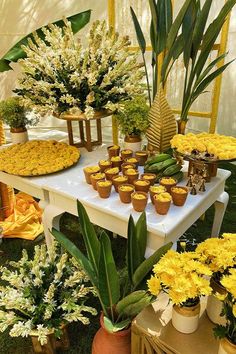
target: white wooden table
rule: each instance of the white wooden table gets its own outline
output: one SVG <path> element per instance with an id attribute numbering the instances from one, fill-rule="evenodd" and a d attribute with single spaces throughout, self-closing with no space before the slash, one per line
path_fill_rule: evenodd
<path id="1" fill-rule="evenodd" d="M 89 153 L 81 149 L 82 154 L 81 159 L 77 165 L 67 170 L 51 175 L 40 177 L 17 177 L 0 171 L 0 181 L 8 184 L 16 188 L 43 200 L 44 211 L 43 220 L 47 245 L 51 242 L 51 235 L 49 231 L 52 227 L 58 228 L 61 214 L 66 211 L 77 216 L 77 207 L 76 200 L 79 199 L 85 207 L 92 222 L 113 232 L 125 237 L 127 236 L 127 225 L 129 216 L 131 213 L 136 221 L 139 217 L 140 213 L 134 211 L 131 204 L 124 204 L 120 202 L 118 194 L 113 189 L 110 198 L 106 199 L 101 199 L 93 188 L 85 182 L 83 171 L 83 167 L 89 165 L 96 165 L 99 160 L 106 157 L 106 147 L 104 146 L 94 151 Z M 211 236 L 218 236 L 220 231 L 221 226 L 229 196 L 224 190 L 226 180 L 230 175 L 230 171 L 218 169 L 217 177 L 212 178 L 211 182 L 206 184 L 206 192 L 199 194 L 195 196 L 189 195 L 184 207 L 179 207 L 172 205 L 167 215 L 163 216 L 157 214 L 150 200 L 149 201 L 146 209 L 148 230 L 148 251 L 152 251 L 164 244 L 170 241 L 176 241 L 213 203 L 215 206 L 215 214 Z M 187 180 L 183 180 L 181 184 L 185 185 Z"/>

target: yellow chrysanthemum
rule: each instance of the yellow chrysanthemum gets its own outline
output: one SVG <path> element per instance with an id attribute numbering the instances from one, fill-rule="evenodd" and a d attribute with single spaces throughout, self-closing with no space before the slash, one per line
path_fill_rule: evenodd
<path id="1" fill-rule="evenodd" d="M 151 276 L 151 277 L 147 282 L 148 288 L 151 294 L 155 296 L 157 296 L 159 293 L 161 289 L 160 282 L 160 280 L 155 276 Z"/>

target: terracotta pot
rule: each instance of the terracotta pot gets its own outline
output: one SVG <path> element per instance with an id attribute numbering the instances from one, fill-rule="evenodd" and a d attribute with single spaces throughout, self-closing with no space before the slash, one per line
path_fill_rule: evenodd
<path id="1" fill-rule="evenodd" d="M 129 163 L 125 162 L 121 165 L 121 168 L 122 172 L 125 176 L 125 171 L 130 168 L 135 169 L 136 169 L 136 165 L 134 164 Z"/>
<path id="2" fill-rule="evenodd" d="M 110 181 L 99 181 L 101 182 L 97 182 L 97 190 L 100 197 L 104 199 L 109 198 L 110 194 L 111 194 L 112 182 Z M 104 186 L 103 183 L 104 183 L 107 182 L 107 185 Z M 109 186 L 108 184 L 109 182 Z"/>
<path id="3" fill-rule="evenodd" d="M 145 192 L 135 192 L 131 195 L 131 199 L 132 205 L 135 211 L 139 212 L 143 212 L 145 209 L 147 204 L 148 198 L 148 194 Z M 141 194 L 146 198 L 141 199 L 137 199 L 136 196 Z"/>
<path id="4" fill-rule="evenodd" d="M 113 185 L 116 192 L 118 193 L 118 188 L 120 185 L 127 184 L 128 182 L 128 178 L 127 176 L 123 176 L 117 175 L 119 176 L 114 176 L 112 180 Z"/>
<path id="5" fill-rule="evenodd" d="M 116 168 L 111 168 L 107 169 L 103 172 L 105 172 L 106 179 L 112 181 L 112 179 L 113 177 L 118 175 L 119 173 L 119 168 L 115 167 Z"/>
<path id="6" fill-rule="evenodd" d="M 135 191 L 142 191 L 148 193 L 150 186 L 150 182 L 147 180 L 141 179 L 137 179 L 139 180 L 134 181 Z"/>
<path id="7" fill-rule="evenodd" d="M 184 120 L 179 119 L 178 121 L 177 119 L 177 124 L 178 134 L 182 134 L 184 135 L 185 133 L 187 122 L 188 121 Z"/>
<path id="8" fill-rule="evenodd" d="M 100 319 L 100 323 L 101 327 L 96 334 L 93 340 L 92 349 L 92 354 L 131 354 L 131 332 L 130 328 L 126 330 L 124 330 L 114 333 L 110 333 L 105 329 L 103 319 L 103 315 L 101 315 Z"/>
<path id="9" fill-rule="evenodd" d="M 197 302 L 199 303 L 195 305 L 190 307 L 174 305 L 172 309 L 172 324 L 176 330 L 182 333 L 189 334 L 194 332 L 197 330 L 199 322 L 200 306 L 200 302 Z"/>
<path id="10" fill-rule="evenodd" d="M 112 146 L 108 146 L 107 149 L 109 157 L 110 160 L 111 158 L 111 157 L 115 156 L 119 156 L 120 148 L 120 146 L 116 145 L 110 145 Z"/>
<path id="11" fill-rule="evenodd" d="M 144 166 L 146 161 L 148 157 L 148 152 L 146 151 L 136 151 L 135 156 L 138 161 L 138 163 L 140 166 Z"/>
<path id="12" fill-rule="evenodd" d="M 175 187 L 171 187 L 171 194 L 173 202 L 174 205 L 179 206 L 183 206 L 185 204 L 188 194 L 188 189 L 187 187 L 177 186 Z M 176 188 L 180 189 L 184 191 L 184 193 L 181 193 L 175 192 Z"/>
<path id="13" fill-rule="evenodd" d="M 126 160 L 124 159 L 129 158 L 133 156 L 133 150 L 129 149 L 122 149 L 120 153 L 123 160 Z"/>
<path id="14" fill-rule="evenodd" d="M 129 174 L 129 169 L 125 171 L 125 176 L 129 177 L 128 178 L 128 183 L 130 184 L 134 184 L 134 181 L 138 179 L 139 177 L 139 171 L 137 170 L 135 170 L 135 174 Z"/>
<path id="15" fill-rule="evenodd" d="M 118 186 L 118 191 L 120 199 L 121 202 L 126 203 L 131 203 L 131 196 L 134 191 L 134 186 L 131 184 L 124 184 L 120 186 Z M 125 189 L 124 191 L 122 187 L 129 187 L 130 190 L 126 191 Z"/>
<path id="16" fill-rule="evenodd" d="M 141 178 L 145 180 L 148 180 L 150 182 L 150 186 L 153 186 L 155 184 L 156 178 L 156 174 L 152 173 L 143 173 L 142 175 L 141 173 Z"/>
<path id="17" fill-rule="evenodd" d="M 135 157 L 132 157 L 128 158 L 124 161 L 131 164 L 133 164 L 137 167 L 135 168 L 138 168 L 138 161 Z"/>
<path id="18" fill-rule="evenodd" d="M 159 180 L 160 185 L 163 185 L 166 189 L 168 193 L 171 193 L 171 188 L 175 186 L 176 186 L 177 182 L 178 181 L 171 177 L 164 177 Z M 171 180 L 169 179 L 173 180 L 172 179 L 176 181 L 172 183 L 165 183 L 165 180 L 168 180 L 166 179 Z"/>
<path id="19" fill-rule="evenodd" d="M 141 149 L 142 140 L 140 136 L 136 135 L 126 135 L 124 139 L 124 145 L 125 149 L 130 149 L 134 151 L 134 152 L 142 150 Z"/>
<path id="20" fill-rule="evenodd" d="M 120 158 L 122 157 L 117 156 L 116 157 L 112 157 L 111 159 L 112 167 L 118 167 L 119 169 L 120 172 L 121 170 L 121 166 L 123 162 L 124 161 Z M 119 160 L 116 160 L 116 158 L 118 159 L 119 157 Z M 115 160 L 115 161 L 113 160 L 114 158 Z"/>
<path id="21" fill-rule="evenodd" d="M 154 203 L 154 195 L 159 194 L 165 192 L 166 192 L 166 188 L 163 186 L 150 186 L 149 192 L 152 203 L 153 205 Z M 155 191 L 155 188 L 159 188 L 159 191 Z"/>
<path id="22" fill-rule="evenodd" d="M 212 322 L 216 324 L 224 325 L 226 324 L 226 320 L 225 316 L 220 316 L 223 306 L 223 302 L 216 298 L 214 294 L 218 293 L 222 295 L 224 295 L 227 293 L 225 288 L 222 285 L 215 281 L 214 277 L 211 277 L 210 281 L 210 285 L 213 290 L 213 294 L 209 295 L 207 301 L 206 312 L 209 318 Z"/>
<path id="23" fill-rule="evenodd" d="M 105 179 L 105 174 L 103 173 L 94 173 L 96 174 L 92 174 L 90 177 L 91 183 L 95 191 L 96 189 L 97 191 L 97 185 L 96 185 L 98 181 L 104 181 Z"/>
<path id="24" fill-rule="evenodd" d="M 11 140 L 13 144 L 24 143 L 28 141 L 28 133 L 26 128 L 10 128 L 11 138 Z"/>
<path id="25" fill-rule="evenodd" d="M 157 194 L 153 196 L 154 204 L 156 212 L 161 215 L 165 215 L 167 214 L 171 204 L 171 201 L 165 201 L 167 202 L 160 201 L 156 199 L 157 195 Z"/>
<path id="26" fill-rule="evenodd" d="M 102 172 L 104 172 L 107 168 L 111 168 L 112 166 L 112 164 L 110 160 L 100 160 L 98 165 L 99 165 L 101 173 Z M 105 161 L 106 162 L 105 164 L 101 162 Z"/>
<path id="27" fill-rule="evenodd" d="M 91 184 L 91 178 L 90 178 L 92 174 L 100 172 L 100 168 L 97 166 L 93 166 L 89 167 L 90 166 L 83 168 L 83 170 L 85 177 L 87 183 L 90 184 Z"/>
<path id="28" fill-rule="evenodd" d="M 218 350 L 218 354 L 235 354 L 236 352 L 236 344 L 234 344 L 226 338 L 221 338 L 223 339 L 220 339 L 219 349 Z"/>

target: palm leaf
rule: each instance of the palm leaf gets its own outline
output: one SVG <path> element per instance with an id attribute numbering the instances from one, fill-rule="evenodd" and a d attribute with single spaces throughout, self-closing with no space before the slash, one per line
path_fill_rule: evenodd
<path id="1" fill-rule="evenodd" d="M 131 14 L 134 25 L 135 30 L 136 34 L 136 35 L 140 49 L 142 53 L 145 53 L 146 49 L 146 43 L 145 38 L 143 34 L 142 30 L 135 13 L 132 7 L 130 7 Z"/>
<path id="2" fill-rule="evenodd" d="M 22 39 L 15 44 L 0 60 L 0 72 L 2 72 L 7 70 L 11 70 L 13 69 L 9 66 L 10 62 L 17 62 L 19 59 L 27 57 L 24 51 L 21 47 L 23 45 L 27 45 L 30 38 L 33 40 L 33 33 L 30 33 Z M 74 15 L 67 18 L 67 20 L 71 22 L 71 27 L 74 34 L 78 32 L 81 29 L 89 22 L 91 13 L 91 9 L 83 12 Z M 40 38 L 44 40 L 45 36 L 43 32 L 41 27 L 35 31 Z M 60 20 L 53 23 L 54 24 L 60 27 L 64 26 L 64 20 Z"/>

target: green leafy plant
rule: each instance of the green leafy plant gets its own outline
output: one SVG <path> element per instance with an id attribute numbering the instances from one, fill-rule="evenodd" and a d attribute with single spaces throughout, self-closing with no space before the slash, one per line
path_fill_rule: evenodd
<path id="1" fill-rule="evenodd" d="M 26 126 L 33 126 L 37 124 L 39 119 L 38 115 L 34 113 L 29 111 L 21 102 L 20 98 L 18 97 L 10 97 L 5 100 L 0 102 L 0 118 L 1 120 L 12 128 L 26 128 Z"/>
<path id="2" fill-rule="evenodd" d="M 146 96 L 136 96 L 135 98 L 129 101 L 125 101 L 123 104 L 123 109 L 116 114 L 117 121 L 122 134 L 127 135 L 137 135 L 139 136 L 144 133 L 148 127 L 148 117 L 149 107 L 146 102 Z"/>
<path id="3" fill-rule="evenodd" d="M 80 224 L 87 253 L 87 257 L 64 235 L 55 229 L 51 230 L 53 235 L 62 245 L 81 265 L 87 274 L 97 292 L 98 297 L 100 301 L 104 316 L 104 324 L 107 330 L 111 332 L 119 331 L 129 326 L 132 319 L 145 307 L 152 301 L 152 296 L 141 288 L 146 285 L 144 281 L 146 277 L 154 265 L 166 251 L 170 249 L 173 243 L 169 243 L 153 253 L 149 258 L 145 259 L 145 254 L 147 239 L 146 214 L 142 214 L 135 225 L 133 218 L 130 215 L 128 226 L 127 252 L 126 259 L 127 265 L 121 277 L 118 272 L 113 257 L 110 240 L 105 231 L 102 231 L 100 237 L 97 236 L 94 229 L 82 204 L 78 200 L 78 211 Z"/>
<path id="4" fill-rule="evenodd" d="M 0 72 L 9 71 L 7 70 L 12 70 L 11 65 L 10 67 L 11 62 L 17 62 L 18 60 L 26 57 L 26 53 L 22 48 L 23 45 L 27 45 L 29 39 L 34 40 L 34 34 L 35 32 L 40 39 L 45 40 L 45 35 L 41 27 L 32 33 L 29 34 L 15 44 L 0 60 Z M 87 24 L 90 20 L 91 10 L 86 11 L 82 12 L 69 17 L 67 19 L 71 24 L 72 31 L 75 34 Z M 60 20 L 53 23 L 54 24 L 61 28 L 64 26 L 64 20 Z"/>

